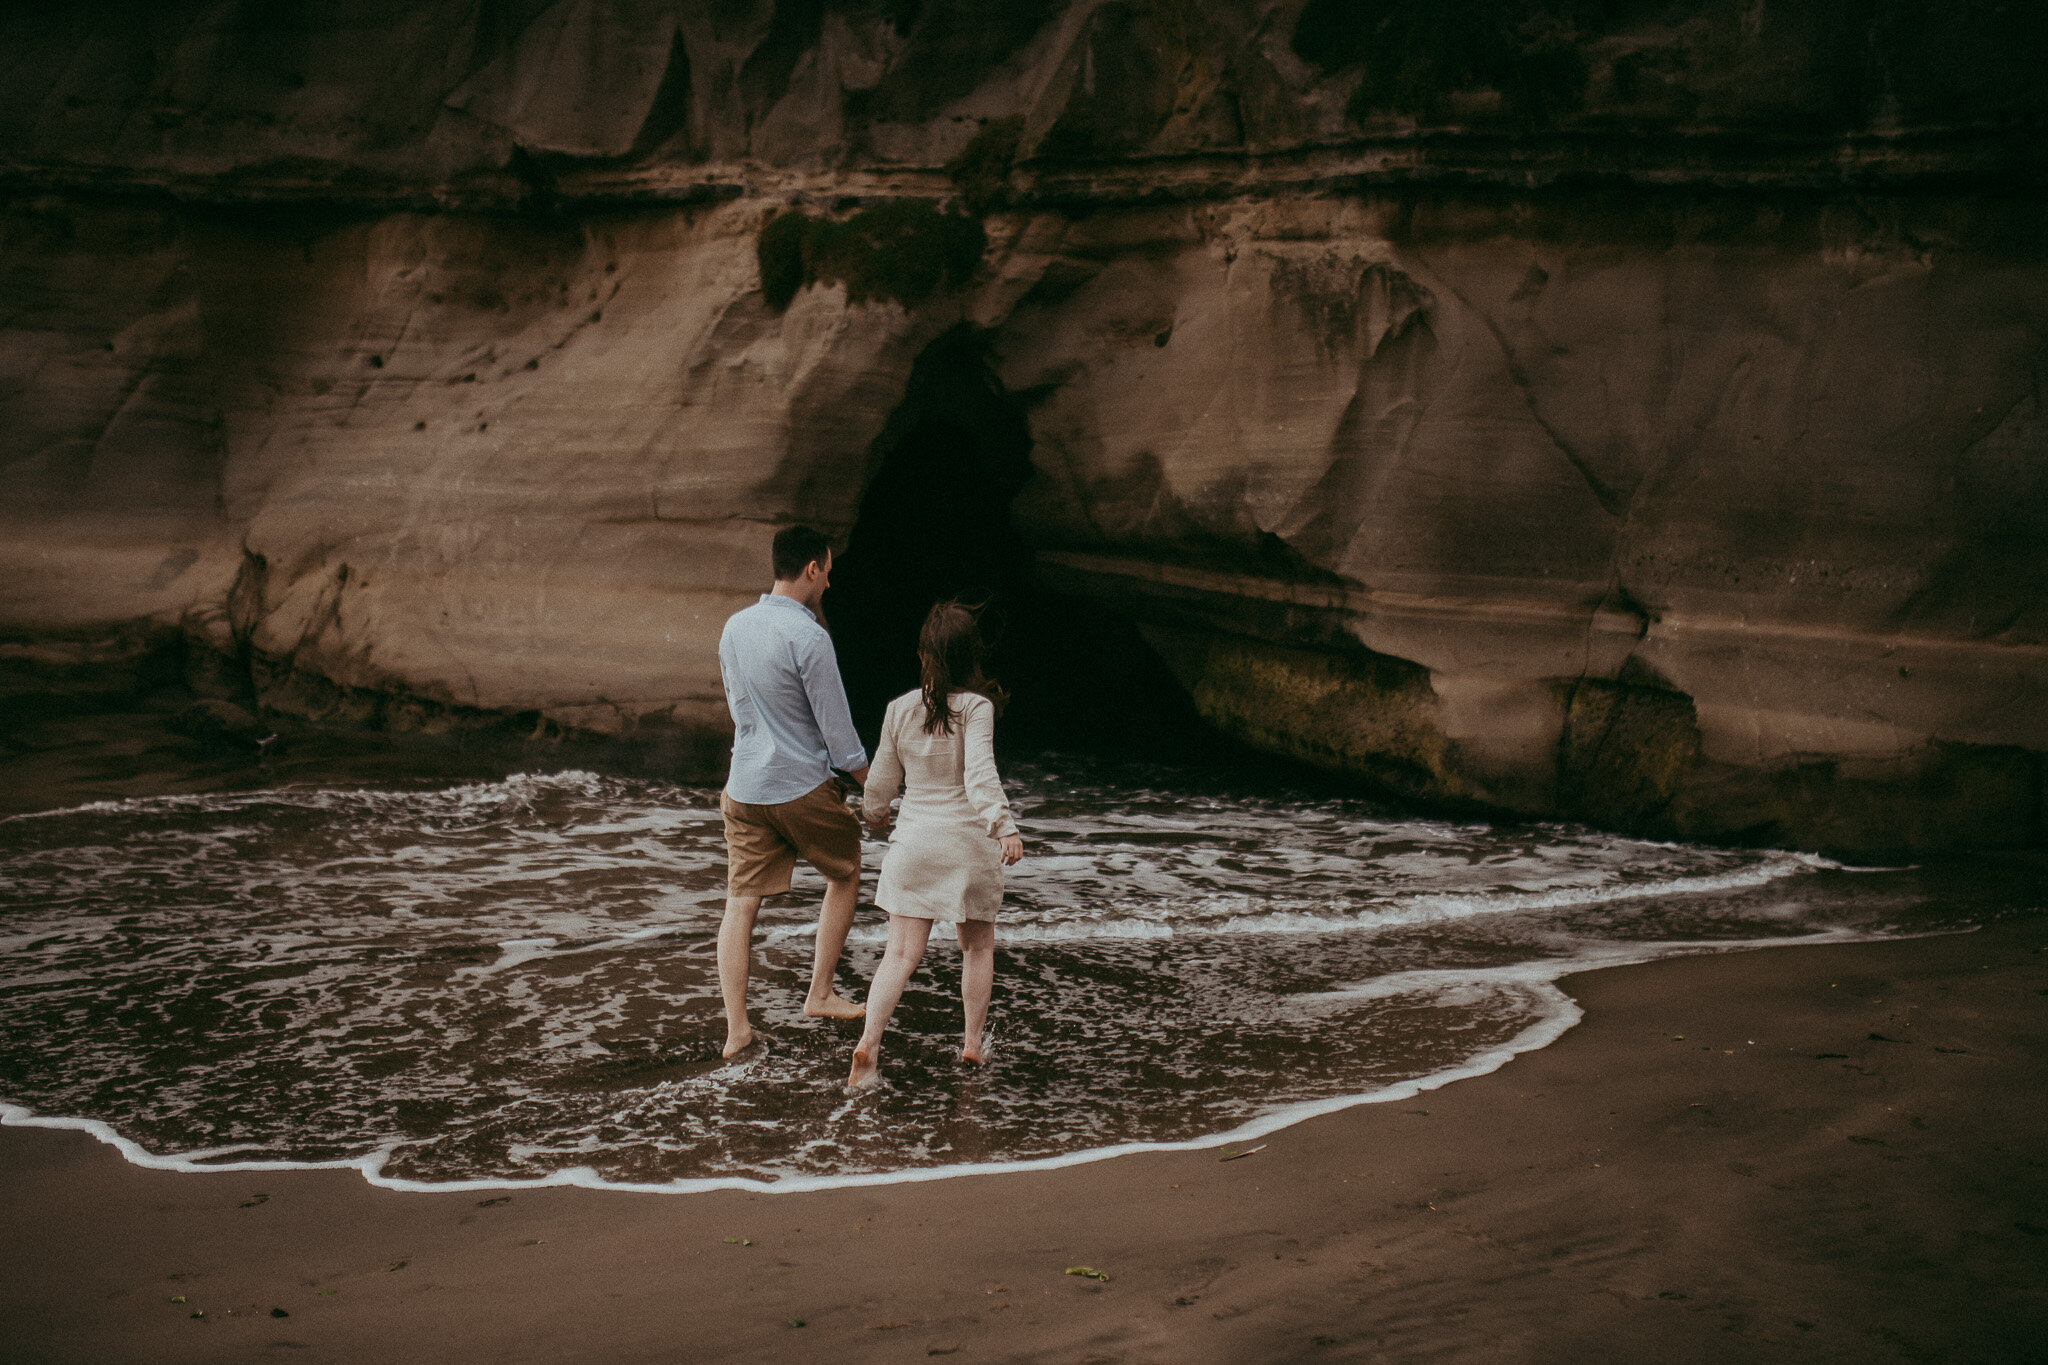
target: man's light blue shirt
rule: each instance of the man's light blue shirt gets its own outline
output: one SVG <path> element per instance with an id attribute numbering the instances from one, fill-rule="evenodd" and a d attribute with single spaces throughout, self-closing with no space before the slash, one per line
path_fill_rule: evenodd
<path id="1" fill-rule="evenodd" d="M 720 668 L 736 733 L 726 791 L 734 801 L 756 805 L 780 804 L 804 796 L 826 781 L 833 766 L 853 772 L 866 766 L 869 758 L 854 729 L 831 638 L 812 611 L 797 599 L 771 593 L 727 619 L 719 645 Z"/>

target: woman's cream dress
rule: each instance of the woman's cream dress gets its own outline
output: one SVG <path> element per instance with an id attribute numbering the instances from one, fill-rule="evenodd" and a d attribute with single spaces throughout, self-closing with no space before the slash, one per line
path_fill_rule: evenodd
<path id="1" fill-rule="evenodd" d="M 996 768 L 993 751 L 994 705 L 979 693 L 957 692 L 948 700 L 955 718 L 951 733 L 925 733 L 923 693 L 912 690 L 889 703 L 863 797 L 863 812 L 880 819 L 902 785 L 904 798 L 881 870 L 874 903 L 889 913 L 943 921 L 994 920 L 1003 898 L 999 839 L 1017 833 Z"/>

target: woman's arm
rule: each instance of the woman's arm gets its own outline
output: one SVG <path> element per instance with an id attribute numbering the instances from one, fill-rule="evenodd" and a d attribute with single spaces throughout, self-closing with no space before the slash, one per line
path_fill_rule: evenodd
<path id="1" fill-rule="evenodd" d="M 968 701 L 963 719 L 964 762 L 963 777 L 968 800 L 986 823 L 991 837 L 1001 840 L 1018 838 L 1018 830 L 1009 808 L 996 765 L 993 751 L 994 705 L 985 698 L 975 695 Z"/>
<path id="2" fill-rule="evenodd" d="M 862 816 L 865 823 L 877 832 L 887 829 L 890 823 L 890 804 L 897 795 L 904 777 L 904 773 L 894 734 L 894 713 L 885 713 L 877 754 L 867 772 L 862 797 Z"/>

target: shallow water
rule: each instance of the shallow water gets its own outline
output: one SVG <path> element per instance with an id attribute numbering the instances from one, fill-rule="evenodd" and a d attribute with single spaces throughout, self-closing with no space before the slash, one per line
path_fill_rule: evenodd
<path id="1" fill-rule="evenodd" d="M 685 1189 L 746 1179 L 789 1187 L 927 1175 L 958 1165 L 1071 1160 L 1132 1144 L 1239 1142 L 1304 1114 L 1484 1070 L 1557 1036 L 1578 1014 L 1555 979 L 1585 966 L 1796 940 L 1848 939 L 1965 928 L 1998 906 L 1915 869 L 1850 870 L 1811 855 L 1664 845 L 1562 826 L 1445 822 L 1245 777 L 1054 757 L 1006 770 L 1027 843 L 1000 925 L 993 1064 L 980 1073 L 958 1065 L 957 956 L 940 938 L 904 1000 L 885 1053 L 889 1084 L 856 1101 L 840 1093 L 852 1032 L 799 1017 L 819 879 L 801 868 L 794 894 L 764 908 L 754 995 L 766 1055 L 722 1064 L 713 941 L 722 901 L 723 851 L 715 792 L 573 772 L 432 790 L 293 789 L 104 803 L 0 821 L 0 1088 L 10 1122 L 36 1115 L 88 1122 L 139 1160 L 172 1165 L 353 1164 L 383 1183 L 574 1181 Z M 856 995 L 875 969 L 884 917 L 864 907 L 840 975 Z"/>

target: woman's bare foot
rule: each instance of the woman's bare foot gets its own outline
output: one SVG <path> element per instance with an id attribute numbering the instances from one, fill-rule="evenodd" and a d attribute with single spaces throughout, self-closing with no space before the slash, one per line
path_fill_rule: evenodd
<path id="1" fill-rule="evenodd" d="M 730 1031 L 720 1053 L 723 1058 L 729 1060 L 754 1047 L 761 1041 L 761 1036 L 757 1034 L 750 1027 L 742 1033 L 736 1035 Z"/>
<path id="2" fill-rule="evenodd" d="M 963 1044 L 960 1055 L 963 1061 L 979 1066 L 986 1063 L 988 1056 L 988 1047 L 985 1035 L 983 1038 Z"/>
<path id="3" fill-rule="evenodd" d="M 845 1089 L 849 1095 L 857 1095 L 873 1089 L 880 1084 L 878 1046 L 864 1045 L 855 1049 Z"/>
<path id="4" fill-rule="evenodd" d="M 835 992 L 821 1000 L 807 1000 L 803 1012 L 808 1017 L 845 1020 L 863 1018 L 865 1014 L 865 1005 L 845 1000 Z"/>

